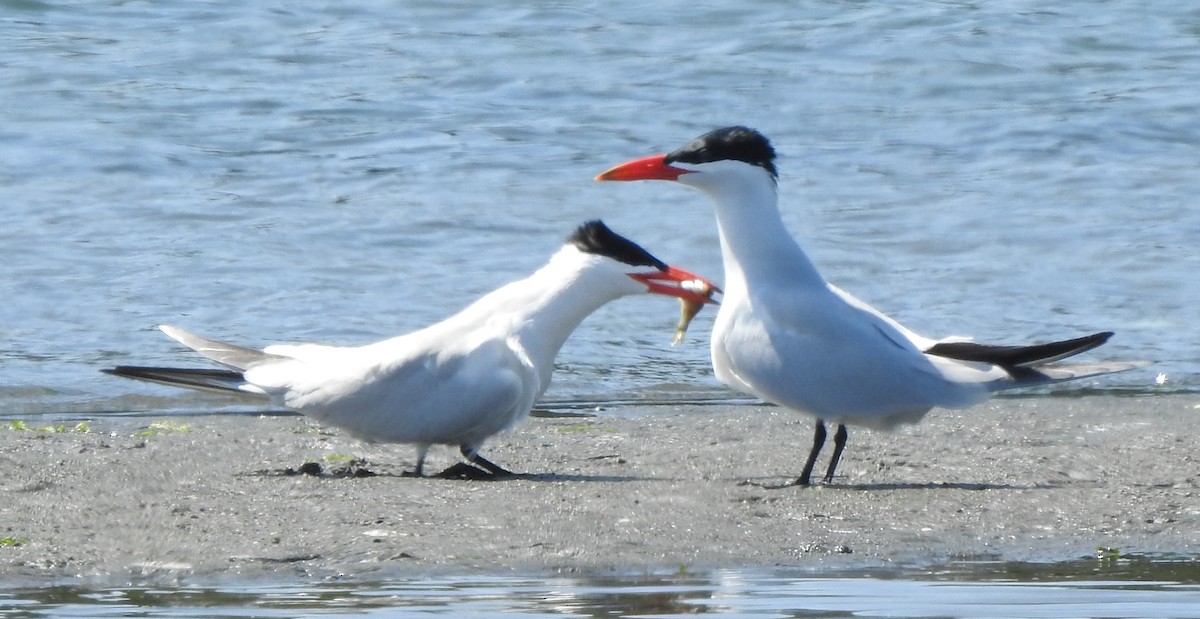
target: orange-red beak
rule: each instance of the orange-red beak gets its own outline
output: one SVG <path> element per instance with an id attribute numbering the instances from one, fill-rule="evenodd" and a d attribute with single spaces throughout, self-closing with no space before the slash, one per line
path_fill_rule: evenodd
<path id="1" fill-rule="evenodd" d="M 714 294 L 723 292 L 716 284 L 707 279 L 679 268 L 668 266 L 667 271 L 656 271 L 645 273 L 630 273 L 630 277 L 645 284 L 648 288 L 648 292 L 672 296 L 694 303 L 703 304 L 717 304 L 718 302 L 712 298 Z"/>
<path id="2" fill-rule="evenodd" d="M 616 166 L 595 177 L 595 181 L 667 180 L 674 181 L 680 177 L 690 171 L 670 166 L 665 160 L 666 155 L 659 154 L 630 161 Z"/>

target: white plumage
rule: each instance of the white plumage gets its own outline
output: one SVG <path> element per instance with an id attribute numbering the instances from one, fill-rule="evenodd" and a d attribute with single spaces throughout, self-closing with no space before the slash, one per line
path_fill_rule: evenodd
<path id="1" fill-rule="evenodd" d="M 777 203 L 775 152 L 765 137 L 750 128 L 731 127 L 712 131 L 669 154 L 647 157 L 622 164 L 598 176 L 597 180 L 671 180 L 700 189 L 714 201 L 725 272 L 725 293 L 712 331 L 711 354 L 716 377 L 732 387 L 818 418 L 813 447 L 796 485 L 808 485 L 813 464 L 825 440 L 824 420 L 839 424 L 835 450 L 824 481 L 831 481 L 845 442 L 847 423 L 879 428 L 917 422 L 933 407 L 963 408 L 982 401 L 994 390 L 1125 370 L 1142 365 L 1138 363 L 1056 366 L 1046 364 L 1099 346 L 1113 334 L 1104 333 L 1038 346 L 986 346 L 959 337 L 936 340 L 919 335 L 825 280 L 783 225 Z"/>
<path id="2" fill-rule="evenodd" d="M 106 371 L 117 375 L 179 386 L 262 396 L 367 441 L 412 443 L 419 449 L 415 474 L 421 475 L 428 446 L 436 444 L 458 445 L 472 466 L 459 465 L 448 470 L 450 476 L 508 473 L 477 454 L 484 440 L 522 421 L 550 383 L 554 359 L 566 339 L 587 316 L 606 303 L 626 295 L 649 292 L 675 296 L 693 302 L 708 302 L 682 283 L 711 281 L 667 265 L 597 221 L 583 224 L 547 264 L 533 274 L 495 290 L 448 319 L 418 331 L 365 346 L 349 347 L 308 344 L 272 345 L 260 351 L 204 338 L 171 326 L 160 327 L 164 333 L 229 370 L 123 366 Z"/>

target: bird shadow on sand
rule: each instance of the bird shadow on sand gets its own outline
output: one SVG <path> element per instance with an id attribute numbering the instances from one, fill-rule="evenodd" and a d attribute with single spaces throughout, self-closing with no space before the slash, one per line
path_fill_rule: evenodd
<path id="1" fill-rule="evenodd" d="M 662 481 L 661 478 L 621 475 L 597 475 L 554 473 L 524 473 L 515 475 L 510 479 L 540 482 L 619 482 Z"/>
<path id="2" fill-rule="evenodd" d="M 288 477 L 305 476 L 334 479 L 339 478 L 397 477 L 403 477 L 401 474 L 386 472 L 382 473 L 369 469 L 363 464 L 353 463 L 341 466 L 327 468 L 316 462 L 307 462 L 297 467 L 289 467 L 277 469 L 261 469 L 249 472 L 234 474 L 239 477 Z"/>
<path id="3" fill-rule="evenodd" d="M 749 480 L 744 480 L 737 485 L 755 487 L 767 490 L 794 490 L 798 491 L 818 489 L 829 490 L 872 491 L 921 490 L 959 490 L 974 491 L 997 490 L 1028 490 L 1049 489 L 1058 487 L 1054 484 L 1013 484 L 982 482 L 891 482 L 869 483 L 818 483 L 807 486 L 799 486 L 791 483 L 773 484 Z"/>
<path id="4" fill-rule="evenodd" d="M 440 477 L 436 475 L 428 475 L 418 478 L 407 472 L 380 471 L 356 464 L 327 468 L 312 462 L 308 462 L 298 467 L 290 467 L 278 469 L 264 469 L 238 474 L 245 477 L 286 477 L 307 476 L 324 479 L 356 479 L 377 477 L 403 479 L 420 479 L 436 481 L 498 483 L 514 481 L 553 482 L 608 482 L 612 483 L 646 481 L 657 481 L 661 479 L 637 476 L 615 475 L 598 475 L 555 473 L 514 473 L 507 475 L 484 477 Z"/>
<path id="5" fill-rule="evenodd" d="M 1026 490 L 1045 489 L 1050 487 L 1048 486 L 1033 484 L 1015 484 L 980 482 L 952 482 L 937 481 L 933 482 L 893 482 L 842 484 L 836 482 L 828 486 L 833 489 L 839 489 L 869 491 L 902 490 L 960 490 L 975 491 L 998 490 Z"/>

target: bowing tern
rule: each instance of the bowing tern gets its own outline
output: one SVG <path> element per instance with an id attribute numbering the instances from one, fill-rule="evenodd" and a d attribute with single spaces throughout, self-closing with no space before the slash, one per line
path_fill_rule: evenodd
<path id="1" fill-rule="evenodd" d="M 626 162 L 595 177 L 603 181 L 670 180 L 702 190 L 714 201 L 725 274 L 725 291 L 711 336 L 711 357 L 716 376 L 730 387 L 817 418 L 812 448 L 795 485 L 809 485 L 813 467 L 826 438 L 825 422 L 836 423 L 835 447 L 823 481 L 831 483 L 847 439 L 847 423 L 888 430 L 900 423 L 916 423 L 933 407 L 963 408 L 983 401 L 991 392 L 1120 371 L 1143 365 L 1137 361 L 1065 366 L 1054 362 L 1097 347 L 1112 337 L 1111 331 L 1034 346 L 1004 346 L 981 344 L 959 337 L 937 340 L 921 336 L 825 280 L 785 228 L 777 204 L 776 154 L 768 139 L 754 129 L 738 126 L 713 130 L 672 152 Z"/>
<path id="2" fill-rule="evenodd" d="M 212 340 L 167 325 L 159 326 L 166 335 L 228 369 L 210 369 L 121 366 L 103 371 L 120 376 L 183 387 L 264 397 L 323 423 L 339 427 L 363 441 L 410 443 L 417 447 L 417 463 L 410 475 L 422 476 L 427 450 L 433 444 L 458 445 L 467 462 L 460 462 L 438 475 L 446 477 L 494 478 L 511 473 L 478 454 L 484 440 L 521 422 L 550 383 L 554 358 L 567 338 L 586 317 L 608 302 L 627 295 L 646 292 L 674 296 L 689 304 L 710 303 L 711 281 L 667 264 L 597 220 L 579 226 L 549 262 L 531 275 L 497 289 L 446 320 L 411 333 L 365 346 L 349 347 L 309 344 L 275 345 L 259 350 Z"/>

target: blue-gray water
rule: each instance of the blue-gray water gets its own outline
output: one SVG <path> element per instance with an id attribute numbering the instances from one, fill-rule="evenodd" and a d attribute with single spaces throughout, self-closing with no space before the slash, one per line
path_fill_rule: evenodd
<path id="1" fill-rule="evenodd" d="M 666 183 L 599 184 L 590 179 L 612 163 L 673 148 L 711 127 L 744 122 L 769 134 L 781 152 L 783 209 L 788 222 L 830 279 L 923 332 L 1017 343 L 1111 329 L 1119 336 L 1090 358 L 1148 358 L 1158 365 L 1084 386 L 1124 393 L 1198 389 L 1200 189 L 1200 12 L 1189 2 L 786 2 L 565 2 L 487 3 L 53 2 L 6 0 L 0 4 L 0 250 L 0 373 L 0 412 L 15 416 L 210 409 L 211 399 L 103 376 L 96 370 L 115 363 L 197 363 L 151 326 L 165 322 L 247 345 L 300 340 L 362 344 L 435 322 L 486 291 L 536 268 L 578 222 L 599 216 L 667 261 L 721 278 L 719 255 L 710 207 L 700 193 Z M 713 312 L 701 314 L 686 345 L 668 346 L 678 309 L 668 298 L 622 299 L 593 316 L 565 347 L 549 400 L 729 396 L 710 374 L 705 337 Z"/>
<path id="2" fill-rule="evenodd" d="M 265 584 L 170 588 L 137 586 L 94 589 L 68 586 L 33 589 L 0 588 L 0 616 L 17 617 L 230 617 L 282 618 L 328 616 L 419 617 L 688 617 L 702 614 L 735 617 L 965 617 L 975 619 L 1021 617 L 1064 619 L 1079 617 L 1151 617 L 1200 618 L 1200 593 L 1195 564 L 1121 560 L 1110 562 L 1085 561 L 1054 565 L 1002 564 L 965 564 L 936 569 L 821 575 L 808 571 L 721 570 L 703 573 L 529 577 L 513 576 L 421 577 L 382 582 L 329 582 L 282 585 Z"/>

